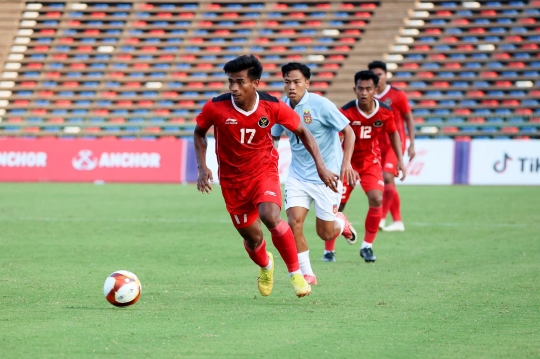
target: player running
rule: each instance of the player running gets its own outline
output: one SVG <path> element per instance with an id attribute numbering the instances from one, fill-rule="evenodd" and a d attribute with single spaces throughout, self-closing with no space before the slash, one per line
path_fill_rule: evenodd
<path id="1" fill-rule="evenodd" d="M 357 72 L 354 78 L 355 87 L 353 89 L 358 99 L 349 102 L 341 108 L 341 112 L 348 118 L 356 136 L 355 146 L 351 162 L 353 167 L 358 173 L 360 177 L 360 183 L 368 198 L 369 208 L 365 222 L 365 233 L 364 240 L 361 246 L 360 255 L 367 262 L 373 262 L 377 259 L 373 253 L 372 246 L 376 236 L 381 218 L 384 184 L 382 172 L 380 152 L 378 141 L 382 132 L 386 132 L 389 136 L 390 142 L 398 160 L 397 170 L 402 172 L 401 180 L 405 180 L 406 174 L 402 159 L 400 138 L 396 128 L 392 108 L 374 99 L 379 78 L 375 73 L 369 70 Z M 350 197 L 353 186 L 345 184 L 340 209 L 342 211 Z"/>
<path id="2" fill-rule="evenodd" d="M 406 121 L 410 142 L 408 150 L 409 162 L 415 157 L 415 132 L 414 121 L 408 99 L 405 92 L 394 87 L 387 83 L 387 68 L 385 63 L 381 61 L 373 61 L 368 66 L 379 78 L 379 82 L 375 98 L 392 107 L 397 130 L 400 136 L 402 147 L 402 154 L 405 154 L 406 142 L 406 137 L 404 127 Z M 379 145 L 381 153 L 385 186 L 383 195 L 382 214 L 382 218 L 379 227 L 384 231 L 404 231 L 405 227 L 402 221 L 400 209 L 400 199 L 399 194 L 396 188 L 394 178 L 398 176 L 397 167 L 398 160 L 391 148 L 389 138 L 386 133 L 382 132 L 379 141 Z M 388 211 L 390 211 L 393 219 L 393 223 L 385 227 Z"/>
<path id="3" fill-rule="evenodd" d="M 265 93 L 257 91 L 263 68 L 258 59 L 252 55 L 244 55 L 226 63 L 223 69 L 227 73 L 230 92 L 214 98 L 205 104 L 196 119 L 197 123 L 194 132 L 194 141 L 198 170 L 197 189 L 203 193 L 211 192 L 212 171 L 206 166 L 207 132 L 213 125 L 216 142 L 216 151 L 219 167 L 218 173 L 227 210 L 236 229 L 244 239 L 244 246 L 250 258 L 259 266 L 258 288 L 262 296 L 270 295 L 273 285 L 273 274 L 275 266 L 272 254 L 266 251 L 266 245 L 261 228 L 261 220 L 269 230 L 274 244 L 287 266 L 291 284 L 297 296 L 302 297 L 310 294 L 311 288 L 304 278 L 300 270 L 293 233 L 287 223 L 280 218 L 282 200 L 278 170 L 278 153 L 273 146 L 270 130 L 277 123 L 294 132 L 304 144 L 314 159 L 318 174 L 323 182 L 333 190 L 337 191 L 338 175 L 332 173 L 325 166 L 315 139 L 301 122 L 297 114 L 284 103 L 276 98 Z"/>
<path id="4" fill-rule="evenodd" d="M 289 224 L 295 237 L 300 268 L 307 282 L 313 285 L 318 284 L 310 263 L 308 245 L 303 232 L 303 224 L 313 201 L 316 215 L 316 230 L 319 237 L 325 241 L 325 248 L 322 260 L 328 262 L 335 262 L 335 240 L 342 233 L 350 245 L 356 243 L 356 232 L 342 213 L 337 212 L 341 197 L 342 181 L 338 185 L 339 193 L 333 191 L 324 184 L 318 176 L 313 158 L 295 133 L 287 129 L 283 125 L 277 124 L 271 129 L 276 149 L 281 135 L 285 131 L 290 140 L 292 155 L 292 159 L 285 187 L 285 206 Z M 286 95 L 282 100 L 298 114 L 315 138 L 319 146 L 323 160 L 328 169 L 335 173 L 340 173 L 340 180 L 355 184 L 355 174 L 350 161 L 354 147 L 354 134 L 347 119 L 330 100 L 307 91 L 310 82 L 311 72 L 307 65 L 296 62 L 292 62 L 281 67 Z M 341 148 L 339 132 L 344 134 L 344 155 Z"/>

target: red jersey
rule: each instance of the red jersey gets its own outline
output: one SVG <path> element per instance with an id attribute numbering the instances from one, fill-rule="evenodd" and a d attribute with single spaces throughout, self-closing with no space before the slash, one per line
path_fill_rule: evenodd
<path id="1" fill-rule="evenodd" d="M 274 124 L 281 124 L 290 131 L 294 131 L 299 127 L 300 119 L 294 110 L 278 99 L 266 93 L 257 92 L 257 99 L 253 110 L 246 112 L 236 106 L 230 93 L 224 94 L 208 101 L 203 107 L 201 112 L 195 120 L 200 128 L 209 129 L 213 124 L 216 143 L 216 153 L 218 161 L 218 176 L 222 187 L 237 188 L 245 187 L 256 178 L 265 173 L 278 174 L 278 153 L 273 144 L 271 133 L 271 129 Z"/>
<path id="2" fill-rule="evenodd" d="M 374 96 L 380 101 L 389 106 L 393 109 L 395 122 L 402 144 L 402 151 L 404 151 L 406 146 L 405 125 L 405 120 L 404 115 L 411 112 L 410 104 L 406 95 L 405 92 L 390 85 L 387 85 L 386 89 L 380 94 Z M 382 132 L 380 140 L 380 147 L 383 152 L 391 149 L 391 145 L 388 136 Z"/>
<path id="3" fill-rule="evenodd" d="M 375 109 L 370 115 L 366 115 L 358 106 L 358 100 L 353 100 L 343 106 L 340 110 L 349 120 L 356 137 L 351 163 L 356 170 L 363 170 L 376 163 L 380 163 L 381 158 L 378 140 L 382 134 L 390 134 L 396 132 L 396 127 L 392 108 L 375 99 Z"/>

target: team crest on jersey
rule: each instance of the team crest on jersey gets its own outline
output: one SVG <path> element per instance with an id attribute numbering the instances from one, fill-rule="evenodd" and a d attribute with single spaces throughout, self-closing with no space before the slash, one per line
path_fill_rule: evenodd
<path id="1" fill-rule="evenodd" d="M 373 124 L 374 127 L 381 127 L 383 124 L 384 123 L 380 120 L 376 120 Z"/>
<path id="2" fill-rule="evenodd" d="M 333 205 L 333 213 L 336 214 L 337 214 L 338 210 L 338 205 Z"/>
<path id="3" fill-rule="evenodd" d="M 383 102 L 387 105 L 390 106 L 392 104 L 392 100 L 389 98 L 388 98 Z"/>
<path id="4" fill-rule="evenodd" d="M 266 128 L 269 124 L 269 119 L 266 117 L 261 117 L 258 122 L 259 127 L 264 128 Z"/>
<path id="5" fill-rule="evenodd" d="M 305 110 L 304 109 L 303 119 L 304 117 L 304 122 L 309 125 L 310 124 L 312 123 L 312 116 L 309 109 Z"/>

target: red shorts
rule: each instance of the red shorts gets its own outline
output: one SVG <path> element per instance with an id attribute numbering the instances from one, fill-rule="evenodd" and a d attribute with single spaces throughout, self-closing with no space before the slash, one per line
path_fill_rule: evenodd
<path id="1" fill-rule="evenodd" d="M 366 193 L 372 190 L 377 190 L 384 191 L 384 182 L 381 167 L 379 163 L 375 163 L 366 169 L 360 170 L 360 171 L 353 167 L 360 175 L 360 184 L 365 193 Z M 347 203 L 354 188 L 344 182 L 341 203 Z"/>
<path id="2" fill-rule="evenodd" d="M 383 167 L 382 166 L 383 172 L 392 173 L 395 177 L 399 176 L 398 170 L 397 169 L 398 159 L 393 149 L 389 148 L 388 150 L 383 152 L 381 150 L 381 156 Z"/>
<path id="3" fill-rule="evenodd" d="M 224 198 L 227 210 L 231 217 L 233 223 L 236 228 L 244 228 L 249 226 L 259 217 L 258 204 L 266 202 L 276 203 L 281 209 L 282 201 L 281 189 L 279 177 L 277 174 L 274 176 L 265 174 L 257 179 L 255 179 L 244 187 L 240 188 L 232 188 L 222 187 L 222 194 Z"/>

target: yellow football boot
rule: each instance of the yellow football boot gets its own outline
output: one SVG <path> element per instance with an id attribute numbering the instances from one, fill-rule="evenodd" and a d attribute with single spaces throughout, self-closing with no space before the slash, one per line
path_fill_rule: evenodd
<path id="1" fill-rule="evenodd" d="M 272 253 L 267 252 L 268 257 L 272 264 L 272 268 L 269 270 L 259 267 L 259 275 L 257 279 L 259 292 L 263 296 L 268 296 L 271 294 L 273 287 L 273 277 L 275 265 Z"/>
<path id="2" fill-rule="evenodd" d="M 290 277 L 291 286 L 292 285 L 296 295 L 300 298 L 306 296 L 308 296 L 311 292 L 311 288 L 310 284 L 308 284 L 304 277 L 300 274 L 295 274 Z"/>

